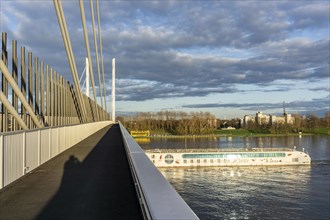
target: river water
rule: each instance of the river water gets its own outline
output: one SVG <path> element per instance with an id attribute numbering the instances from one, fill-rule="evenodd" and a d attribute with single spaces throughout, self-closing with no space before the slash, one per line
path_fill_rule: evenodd
<path id="1" fill-rule="evenodd" d="M 164 168 L 160 169 L 162 173 L 198 216 L 201 219 L 326 219 L 330 219 L 330 136 L 314 136 L 264 137 L 230 137 L 174 139 L 152 139 L 148 142 L 139 143 L 143 149 L 162 148 L 240 148 L 245 147 L 249 148 L 258 147 L 291 147 L 295 146 L 300 150 L 305 149 L 312 158 L 311 166 L 254 167 L 210 167 L 188 168 Z"/>

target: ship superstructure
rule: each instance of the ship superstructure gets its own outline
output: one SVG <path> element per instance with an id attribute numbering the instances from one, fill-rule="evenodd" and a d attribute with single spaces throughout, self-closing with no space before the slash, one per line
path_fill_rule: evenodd
<path id="1" fill-rule="evenodd" d="M 146 150 L 145 153 L 154 164 L 158 167 L 186 167 L 209 166 L 252 166 L 275 165 L 309 165 L 311 162 L 311 158 L 306 152 L 288 148 L 245 148 L 237 149 L 232 149 L 162 149 Z"/>

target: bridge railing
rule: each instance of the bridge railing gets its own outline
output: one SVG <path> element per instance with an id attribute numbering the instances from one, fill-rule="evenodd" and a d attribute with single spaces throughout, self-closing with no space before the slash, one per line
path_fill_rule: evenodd
<path id="1" fill-rule="evenodd" d="M 146 220 L 147 219 L 198 219 L 198 217 L 164 177 L 149 159 L 141 148 L 120 122 L 119 123 L 127 155 L 136 189 L 140 203 L 142 212 Z"/>
<path id="2" fill-rule="evenodd" d="M 34 55 L 30 52 L 26 53 L 25 47 L 21 47 L 20 52 L 20 56 L 18 56 L 18 48 L 16 40 L 12 40 L 11 52 L 7 50 L 7 33 L 3 32 L 1 36 L 2 46 L 1 50 L 0 71 L 0 132 L 23 130 L 46 127 L 70 125 L 74 124 L 108 120 L 110 118 L 108 113 L 98 104 L 96 100 L 93 100 L 81 92 L 77 87 L 73 85 L 54 69 Z M 81 95 L 81 105 L 79 104 L 78 99 Z"/>
<path id="3" fill-rule="evenodd" d="M 112 123 L 111 121 L 101 121 L 92 123 L 80 124 L 68 126 L 52 127 L 31 130 L 27 130 L 12 132 L 0 133 L 0 189 L 11 183 L 62 152 L 78 143 L 92 134 Z"/>

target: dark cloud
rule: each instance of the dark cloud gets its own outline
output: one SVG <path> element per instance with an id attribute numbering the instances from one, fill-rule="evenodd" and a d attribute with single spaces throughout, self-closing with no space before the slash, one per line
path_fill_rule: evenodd
<path id="1" fill-rule="evenodd" d="M 240 109 L 250 111 L 262 111 L 275 112 L 283 107 L 283 103 L 267 103 L 214 103 L 198 104 L 184 105 L 181 107 L 188 108 L 221 108 Z M 296 101 L 285 103 L 285 106 L 288 111 L 299 112 L 326 112 L 330 111 L 330 96 L 327 97 L 305 101 Z"/>
<path id="2" fill-rule="evenodd" d="M 201 97 L 206 96 L 211 93 L 228 93 L 239 92 L 236 88 L 231 87 L 215 88 L 189 88 L 185 86 L 175 86 L 172 84 L 164 84 L 154 81 L 153 82 L 144 80 L 117 80 L 117 84 L 118 88 L 116 93 L 118 101 L 142 101 L 154 99 L 159 98 L 187 97 Z M 109 89 L 108 95 L 110 92 L 110 87 Z"/>
<path id="3" fill-rule="evenodd" d="M 312 91 L 321 91 L 330 92 L 330 77 L 328 81 L 329 82 L 328 87 L 316 87 L 309 89 Z"/>

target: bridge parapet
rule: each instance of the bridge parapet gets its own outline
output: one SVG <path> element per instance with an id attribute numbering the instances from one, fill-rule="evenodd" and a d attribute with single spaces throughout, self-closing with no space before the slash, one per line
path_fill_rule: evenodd
<path id="1" fill-rule="evenodd" d="M 51 127 L 39 129 L 28 130 L 24 130 L 13 132 L 0 133 L 0 189 L 11 183 L 37 167 L 51 159 L 62 152 L 78 143 L 92 134 L 109 125 L 113 122 L 109 121 L 101 121 L 99 122 L 73 125 L 69 126 Z"/>
<path id="2" fill-rule="evenodd" d="M 136 186 L 136 190 L 139 198 L 142 211 L 145 219 L 199 219 L 196 215 L 182 198 L 147 157 L 142 149 L 124 127 L 123 125 L 119 123 L 125 148 L 131 169 L 132 175 Z"/>

